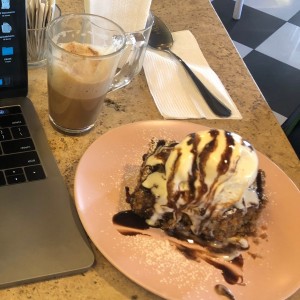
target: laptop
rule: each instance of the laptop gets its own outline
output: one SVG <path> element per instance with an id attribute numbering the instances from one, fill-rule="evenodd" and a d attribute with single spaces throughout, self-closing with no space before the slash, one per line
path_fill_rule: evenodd
<path id="1" fill-rule="evenodd" d="M 31 101 L 27 98 L 28 80 L 26 40 L 26 15 L 25 0 L 0 0 L 0 288 L 82 272 L 91 267 L 94 261 L 94 256 L 77 214 L 76 210 L 49 146 L 43 129 Z"/>

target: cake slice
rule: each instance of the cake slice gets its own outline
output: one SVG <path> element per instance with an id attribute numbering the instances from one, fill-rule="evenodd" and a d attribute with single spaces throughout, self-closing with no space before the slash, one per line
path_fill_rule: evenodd
<path id="1" fill-rule="evenodd" d="M 188 135 L 180 144 L 174 141 L 152 139 L 148 152 L 144 154 L 137 185 L 131 194 L 127 187 L 127 201 L 135 213 L 144 218 L 150 226 L 162 228 L 170 234 L 199 237 L 204 241 L 226 242 L 241 238 L 255 233 L 257 219 L 266 202 L 266 197 L 264 193 L 265 179 L 264 172 L 258 168 L 258 157 L 252 145 L 243 139 L 237 134 L 222 130 L 213 129 Z"/>

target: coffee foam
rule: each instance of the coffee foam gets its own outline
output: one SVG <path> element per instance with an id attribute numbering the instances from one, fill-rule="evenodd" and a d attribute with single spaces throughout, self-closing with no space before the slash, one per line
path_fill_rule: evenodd
<path id="1" fill-rule="evenodd" d="M 81 99 L 88 99 L 100 97 L 106 93 L 109 89 L 111 84 L 110 80 L 114 75 L 113 71 L 115 68 L 114 64 L 116 60 L 112 58 L 94 59 L 92 57 L 100 56 L 103 53 L 100 48 L 87 44 L 82 44 L 74 42 L 69 43 L 59 44 L 59 47 L 64 49 L 69 52 L 76 55 L 71 55 L 58 51 L 54 52 L 53 62 L 48 75 L 50 78 L 51 86 L 59 93 L 70 98 Z"/>

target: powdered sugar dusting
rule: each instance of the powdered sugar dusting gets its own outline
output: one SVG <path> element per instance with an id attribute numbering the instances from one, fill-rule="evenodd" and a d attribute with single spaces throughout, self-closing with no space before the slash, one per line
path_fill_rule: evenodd
<path id="1" fill-rule="evenodd" d="M 193 297 L 195 297 L 195 291 L 198 291 L 202 295 L 206 291 L 207 282 L 218 282 L 213 268 L 204 261 L 198 262 L 190 260 L 185 257 L 171 244 L 167 240 L 155 239 L 148 236 L 140 235 L 134 236 L 123 236 L 118 242 L 118 246 L 121 247 L 130 248 L 130 253 L 127 259 L 139 269 L 147 269 L 147 272 L 151 274 L 151 277 L 155 277 L 162 285 L 171 286 L 176 286 L 180 289 L 193 289 Z M 139 255 L 134 255 L 139 252 Z"/>

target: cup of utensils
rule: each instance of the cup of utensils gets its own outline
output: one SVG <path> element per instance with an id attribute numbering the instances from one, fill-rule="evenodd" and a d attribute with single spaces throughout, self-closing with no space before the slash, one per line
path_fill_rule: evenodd
<path id="1" fill-rule="evenodd" d="M 28 65 L 31 67 L 38 67 L 42 66 L 46 64 L 47 56 L 46 29 L 48 24 L 56 17 L 60 16 L 61 12 L 59 8 L 55 3 L 55 0 L 27 0 L 26 6 L 27 20 L 27 55 Z"/>

